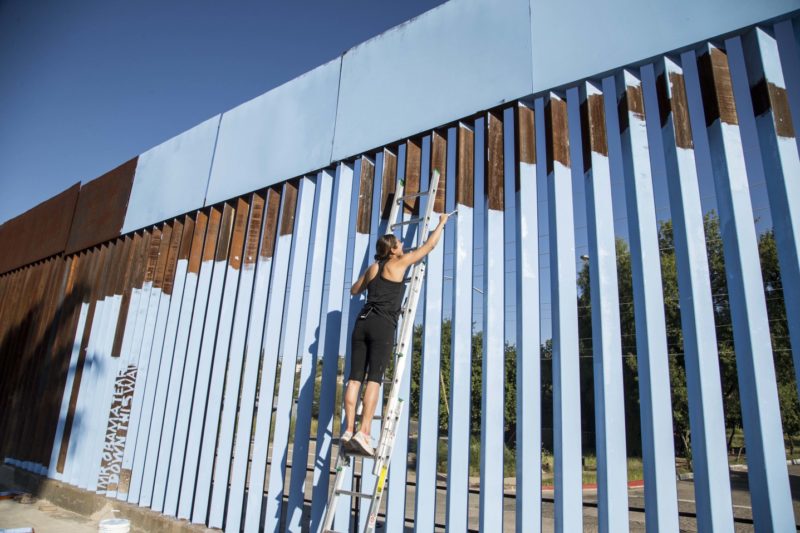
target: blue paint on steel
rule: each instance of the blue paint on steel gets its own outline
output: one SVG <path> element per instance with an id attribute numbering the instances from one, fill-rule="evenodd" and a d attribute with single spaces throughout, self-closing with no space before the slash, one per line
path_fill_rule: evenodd
<path id="1" fill-rule="evenodd" d="M 420 404 L 417 452 L 415 513 L 414 521 L 417 532 L 433 531 L 436 504 L 437 462 L 437 453 L 439 426 L 441 338 L 444 253 L 446 242 L 444 237 L 439 245 L 430 252 L 426 259 L 424 312 L 423 345 L 420 379 Z M 454 170 L 448 167 L 448 175 L 441 175 L 439 187 L 454 187 Z M 428 196 L 426 203 L 434 200 Z M 434 214 L 432 222 L 437 222 Z"/>
<path id="2" fill-rule="evenodd" d="M 185 358 L 172 442 L 172 450 L 169 454 L 169 474 L 162 513 L 171 516 L 176 516 L 185 455 L 196 380 L 201 357 L 208 350 L 203 348 L 204 326 L 207 310 L 211 307 L 211 315 L 215 320 L 218 315 L 218 308 L 224 276 L 224 262 L 209 260 L 201 263 L 191 321 L 189 339 Z M 213 334 L 209 342 L 213 351 Z M 213 236 L 207 234 L 207 239 Z"/>
<path id="3" fill-rule="evenodd" d="M 744 0 L 708 0 L 700 3 L 689 0 L 677 0 L 667 3 L 639 3 L 626 0 L 614 0 L 595 5 L 588 5 L 581 0 L 568 0 L 561 2 L 546 0 L 530 0 L 532 47 L 533 92 L 537 92 L 597 74 L 721 34 L 799 9 L 797 0 L 765 0 L 757 3 Z M 604 39 L 596 38 L 600 30 Z M 556 47 L 552 46 L 555 41 L 562 44 Z M 556 21 L 569 21 L 569 23 L 553 23 Z M 659 25 L 651 24 L 658 19 Z"/>
<path id="4" fill-rule="evenodd" d="M 516 531 L 541 531 L 541 386 L 540 340 L 539 323 L 539 270 L 537 174 L 536 163 L 518 162 L 519 188 L 516 192 L 516 214 L 515 241 L 517 253 L 516 273 L 517 277 L 517 379 L 516 383 L 517 399 L 516 516 Z"/>
<path id="5" fill-rule="evenodd" d="M 677 147 L 673 110 L 667 118 L 659 133 L 664 150 L 674 238 L 688 395 L 695 491 L 699 529 L 711 531 L 733 531 L 732 504 L 728 469 L 724 417 L 711 286 L 704 232 L 703 214 L 693 148 Z M 649 65 L 641 69 L 647 110 L 657 107 L 654 69 Z M 657 67 L 658 75 L 664 75 L 669 99 L 678 88 L 669 83 L 673 76 L 683 76 L 682 68 L 666 57 Z M 659 142 L 659 138 L 653 138 L 651 144 Z"/>
<path id="6" fill-rule="evenodd" d="M 733 329 L 739 388 L 747 393 L 740 395 L 746 447 L 748 451 L 748 476 L 752 499 L 754 523 L 757 530 L 784 531 L 794 527 L 794 523 L 774 369 L 774 365 L 758 363 L 772 360 L 771 341 L 752 210 L 739 129 L 735 124 L 722 123 L 718 118 L 707 130 L 717 197 Z M 698 71 L 693 52 L 685 52 L 681 58 L 686 77 L 688 98 L 701 100 Z M 702 116 L 691 117 L 695 137 L 706 128 Z M 730 40 L 725 43 L 729 48 L 742 46 L 738 41 Z"/>
<path id="7" fill-rule="evenodd" d="M 132 447 L 134 452 L 132 462 L 124 457 L 122 468 L 127 468 L 131 470 L 131 478 L 127 501 L 131 503 L 138 503 L 150 432 L 151 424 L 154 414 L 153 410 L 162 370 L 168 374 L 170 369 L 164 369 L 164 364 L 162 358 L 166 330 L 168 323 L 169 311 L 172 298 L 169 294 L 160 291 L 159 302 L 151 348 L 149 349 L 151 360 L 149 364 L 153 371 L 148 372 L 147 382 L 144 393 L 138 431 L 135 439 L 128 434 L 126 440 L 126 458 L 128 454 L 128 446 Z M 137 382 L 139 377 L 137 373 Z"/>
<path id="8" fill-rule="evenodd" d="M 345 273 L 345 258 L 341 252 L 345 248 L 351 212 L 350 205 L 353 182 L 352 168 L 342 162 L 337 168 L 334 184 L 333 202 L 327 244 L 325 278 L 323 285 L 323 300 L 320 308 L 325 311 L 320 324 L 319 336 L 317 342 L 318 358 L 322 353 L 323 365 L 320 387 L 318 425 L 316 440 L 316 453 L 313 480 L 312 503 L 310 522 L 310 530 L 314 533 L 320 533 L 329 495 L 331 448 L 333 437 L 333 415 L 339 355 L 338 349 L 339 345 L 340 325 L 342 318 L 344 277 Z"/>
<path id="9" fill-rule="evenodd" d="M 222 302 L 225 295 L 231 293 L 235 294 L 236 286 L 234 282 L 227 283 L 229 279 L 237 276 L 239 272 L 227 266 L 227 258 L 214 262 L 212 278 L 203 330 L 203 336 L 194 388 L 194 395 L 192 400 L 188 432 L 183 461 L 183 476 L 180 487 L 178 505 L 178 519 L 189 519 L 192 514 L 192 507 L 197 481 L 197 474 L 200 448 L 202 444 L 202 436 L 208 398 L 209 384 L 212 377 L 212 364 L 220 374 L 224 374 L 227 353 L 219 360 L 215 359 L 215 344 L 225 329 L 220 320 Z M 231 212 L 229 231 L 233 229 L 234 212 Z M 226 237 L 220 233 L 220 239 L 230 237 L 230 233 Z"/>
<path id="10" fill-rule="evenodd" d="M 788 100 L 795 129 L 795 141 L 800 151 L 800 137 L 797 137 L 797 130 L 800 114 L 800 41 L 800 30 L 795 29 L 792 18 L 778 22 L 774 26 L 774 32 L 778 45 L 781 67 L 786 87 Z"/>
<path id="11" fill-rule="evenodd" d="M 800 392 L 800 299 L 791 295 L 800 295 L 800 159 L 796 135 L 796 129 L 800 123 L 800 117 L 797 113 L 792 117 L 775 117 L 774 110 L 770 109 L 755 118 L 771 211 L 785 303 L 787 322 L 791 342 L 797 386 Z M 778 43 L 773 36 L 763 29 L 757 27 L 745 37 L 750 86 L 754 86 L 763 80 L 785 90 L 788 86 L 785 80 L 780 61 Z M 794 136 L 778 133 L 776 124 L 793 118 Z M 733 55 L 735 50 L 732 46 L 728 53 Z M 746 126 L 742 120 L 742 130 Z"/>
<path id="12" fill-rule="evenodd" d="M 582 515 L 574 511 L 582 507 L 580 392 L 577 326 L 577 305 L 572 188 L 570 168 L 555 160 L 547 179 L 548 193 L 551 290 L 553 325 L 552 347 L 553 371 L 553 416 L 555 479 L 555 531 L 576 531 L 582 529 Z M 562 101 L 561 97 L 551 92 L 550 101 Z"/>
<path id="13" fill-rule="evenodd" d="M 357 213 L 359 205 L 361 160 L 357 159 L 353 167 L 354 183 L 350 203 L 350 222 L 348 230 L 349 242 L 347 253 L 347 262 L 350 266 L 351 280 L 343 286 L 343 298 L 347 298 L 348 305 L 343 305 L 342 328 L 340 335 L 340 341 L 345 345 L 341 348 L 344 356 L 343 394 L 347 385 L 347 378 L 350 372 L 351 352 L 350 333 L 353 329 L 357 315 L 363 303 L 363 295 L 350 296 L 349 289 L 366 267 L 368 259 L 368 251 L 369 235 L 358 233 L 356 229 Z M 348 530 L 352 527 L 350 517 L 351 497 L 342 495 L 338 500 L 338 506 L 334 521 L 334 529 L 340 531 Z M 352 490 L 353 468 L 345 471 L 343 484 L 341 488 L 345 490 Z M 340 419 L 343 427 L 345 422 L 344 405 L 342 404 L 340 410 Z M 356 429 L 360 429 L 357 419 Z M 339 435 L 344 430 L 340 426 Z"/>
<path id="14" fill-rule="evenodd" d="M 607 154 L 592 151 L 590 155 L 592 166 L 585 173 L 585 182 L 592 311 L 592 332 L 595 402 L 595 412 L 598 485 L 598 523 L 600 531 L 610 533 L 628 530 L 627 464 L 625 434 L 624 391 L 622 368 L 622 357 L 615 242 L 612 202 L 610 167 Z M 581 98 L 585 101 L 589 97 L 602 98 L 602 92 L 595 84 L 588 82 L 582 88 Z M 570 112 L 578 112 L 570 93 Z M 589 131 L 582 131 L 574 136 L 589 135 Z"/>
<path id="15" fill-rule="evenodd" d="M 134 334 L 131 345 L 126 349 L 124 340 L 119 359 L 126 361 L 121 366 L 122 371 L 126 370 L 125 365 L 129 363 L 137 367 L 137 371 L 126 437 L 126 443 L 121 466 L 122 469 L 130 469 L 133 465 L 141 420 L 149 421 L 149 416 L 142 417 L 146 394 L 151 394 L 151 390 L 155 385 L 157 378 L 157 372 L 148 372 L 152 356 L 151 352 L 157 315 L 159 309 L 161 290 L 152 288 L 152 284 L 148 285 L 146 293 L 141 296 L 147 296 L 147 302 L 140 298 L 137 314 L 144 307 L 145 316 L 137 320 Z M 153 363 L 157 371 L 160 357 L 160 352 Z M 139 324 L 141 320 L 141 336 L 139 336 Z"/>
<path id="16" fill-rule="evenodd" d="M 240 294 L 241 310 L 244 311 L 234 327 L 234 339 L 231 347 L 228 374 L 223 405 L 217 455 L 226 459 L 216 461 L 214 479 L 219 481 L 214 482 L 208 523 L 210 527 L 222 528 L 227 498 L 227 512 L 226 530 L 239 532 L 247 467 L 258 374 L 273 261 L 273 257 L 266 258 L 261 255 L 264 231 L 276 231 L 267 226 L 267 209 L 272 192 L 268 192 L 263 216 L 258 259 L 256 263 L 251 301 L 248 292 Z M 232 460 L 228 460 L 234 441 L 235 428 L 235 446 Z M 244 273 L 242 282 L 254 275 Z M 227 479 L 230 479 L 230 491 L 228 491 Z M 237 331 L 247 335 L 236 336 Z M 237 425 L 237 403 L 239 407 Z"/>
<path id="17" fill-rule="evenodd" d="M 261 524 L 261 514 L 264 490 L 269 440 L 273 410 L 276 369 L 278 357 L 278 346 L 274 341 L 280 337 L 284 321 L 283 314 L 290 255 L 292 247 L 293 235 L 277 235 L 272 270 L 271 289 L 268 302 L 264 334 L 261 346 L 262 357 L 260 382 L 258 388 L 258 405 L 254 430 L 244 528 L 244 532 L 258 532 Z M 280 228 L 286 215 L 286 207 L 287 195 L 284 189 L 278 226 Z M 229 517 L 234 509 L 229 503 Z M 226 532 L 235 530 L 226 525 Z"/>
<path id="18" fill-rule="evenodd" d="M 157 222 L 170 218 L 203 206 L 205 191 L 211 166 L 217 132 L 220 123 L 221 115 L 217 115 L 139 155 L 129 201 L 121 234 L 127 233 Z"/>
<path id="19" fill-rule="evenodd" d="M 176 268 L 176 272 L 164 336 L 165 341 L 162 350 L 158 377 L 153 404 L 152 418 L 149 422 L 150 426 L 143 464 L 137 468 L 139 461 L 135 461 L 127 500 L 148 508 L 152 502 L 158 456 L 170 384 L 175 387 L 173 380 L 173 359 L 178 338 L 181 312 L 187 278 L 188 260 L 178 260 Z M 125 499 L 124 494 L 118 494 L 119 499 Z M 190 297 L 193 297 L 193 289 L 190 289 Z"/>
<path id="20" fill-rule="evenodd" d="M 469 441 L 471 365 L 473 260 L 473 208 L 457 203 L 458 215 L 455 221 L 455 231 L 456 253 L 454 271 L 451 365 L 449 409 L 448 462 L 447 524 L 452 531 L 465 531 L 467 526 Z M 466 124 L 460 124 L 459 128 L 466 128 Z"/>
<path id="21" fill-rule="evenodd" d="M 302 316 L 307 309 L 308 304 L 305 297 L 306 274 L 316 186 L 315 180 L 306 177 L 301 179 L 298 187 L 297 210 L 294 220 L 292 247 L 289 262 L 290 281 L 286 288 L 287 294 L 283 311 L 284 322 L 280 332 L 279 354 L 280 362 L 280 371 L 275 416 L 275 422 L 266 512 L 263 521 L 265 531 L 279 531 L 283 495 L 294 391 L 295 378 Z M 304 465 L 304 458 L 297 461 Z"/>
<path id="22" fill-rule="evenodd" d="M 158 449 L 156 466 L 150 506 L 153 510 L 160 512 L 164 509 L 166 488 L 169 474 L 169 466 L 176 423 L 188 344 L 194 304 L 198 286 L 198 274 L 189 271 L 186 276 L 174 349 L 171 355 L 172 363 L 171 371 L 164 408 L 163 423 L 161 430 L 161 437 Z M 145 505 L 142 500 L 139 505 Z"/>
<path id="23" fill-rule="evenodd" d="M 347 51 L 343 56 L 338 108 L 332 160 L 337 160 L 459 118 L 531 92 L 530 17 L 528 1 L 521 0 L 506 1 L 501 9 L 486 0 L 466 0 L 446 3 Z M 398 80 L 415 80 L 410 83 L 398 83 Z"/>
<path id="24" fill-rule="evenodd" d="M 316 182 L 317 186 L 311 226 L 313 235 L 307 271 L 308 286 L 307 297 L 307 311 L 300 330 L 302 364 L 299 377 L 296 422 L 293 448 L 292 469 L 286 515 L 286 528 L 292 531 L 301 529 L 307 473 L 308 456 L 315 381 L 318 361 L 321 351 L 320 332 L 326 319 L 321 320 L 323 289 L 326 260 L 326 239 L 329 232 L 332 203 L 333 175 L 328 171 L 323 171 L 317 174 Z"/>
<path id="25" fill-rule="evenodd" d="M 73 386 L 80 350 L 81 338 L 85 327 L 89 304 L 83 301 L 80 308 L 78 321 L 72 347 L 68 370 L 66 378 L 55 436 L 49 466 L 48 477 L 59 480 L 63 478 L 62 473 L 57 471 L 57 465 L 62 443 L 64 428 L 68 414 L 69 406 L 71 399 Z"/>
<path id="26" fill-rule="evenodd" d="M 483 264 L 484 278 L 482 367 L 481 416 L 481 453 L 480 530 L 502 529 L 503 519 L 503 470 L 504 448 L 504 366 L 504 313 L 498 310 L 505 310 L 504 287 L 504 211 L 491 208 L 486 199 L 484 222 L 484 259 Z M 484 153 L 488 168 L 491 158 L 503 155 L 491 153 L 487 147 Z M 486 132 L 496 118 L 489 113 L 486 117 Z M 484 191 L 485 199 L 490 191 Z"/>
<path id="27" fill-rule="evenodd" d="M 209 205 L 326 166 L 330 163 L 331 148 L 336 114 L 338 87 L 341 59 L 337 58 L 223 114 L 205 204 Z"/>
<path id="28" fill-rule="evenodd" d="M 248 288 L 252 288 L 252 275 L 244 275 L 244 261 L 238 270 L 228 266 L 227 270 L 216 343 L 214 347 L 213 365 L 210 379 L 202 440 L 199 446 L 198 468 L 194 492 L 191 521 L 195 523 L 204 523 L 208 514 L 208 505 L 210 497 L 215 450 L 218 434 L 223 398 L 223 388 L 232 338 L 231 334 L 234 323 L 235 312 L 239 307 L 238 296 L 246 303 L 250 303 L 250 293 L 241 291 L 247 277 Z M 231 250 L 231 254 L 241 255 L 244 250 Z M 220 461 L 228 463 L 230 451 Z M 245 227 L 245 239 L 248 233 Z M 247 269 L 252 274 L 254 269 Z M 237 371 L 232 369 L 232 373 Z"/>
<path id="29" fill-rule="evenodd" d="M 642 429 L 646 519 L 660 529 L 673 530 L 678 528 L 678 517 L 668 359 L 658 236 L 645 122 L 644 117 L 628 110 L 629 127 L 622 135 L 622 154 L 631 249 L 631 260 L 639 374 Z M 632 71 L 626 70 L 617 77 L 620 93 L 629 87 L 641 86 L 638 78 Z M 613 109 L 616 104 L 614 83 L 603 83 L 607 109 Z M 616 118 L 613 112 L 606 117 Z M 610 131 L 620 131 L 612 128 L 609 120 Z"/>

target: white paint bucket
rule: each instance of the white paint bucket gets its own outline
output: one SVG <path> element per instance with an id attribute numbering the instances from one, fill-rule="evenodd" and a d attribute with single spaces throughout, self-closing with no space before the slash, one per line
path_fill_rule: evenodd
<path id="1" fill-rule="evenodd" d="M 128 533 L 130 530 L 130 523 L 128 519 L 115 518 L 103 520 L 99 523 L 98 533 Z"/>

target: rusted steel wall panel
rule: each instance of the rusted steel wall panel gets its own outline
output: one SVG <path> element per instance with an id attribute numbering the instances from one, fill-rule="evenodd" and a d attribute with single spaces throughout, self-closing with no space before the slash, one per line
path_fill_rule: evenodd
<path id="1" fill-rule="evenodd" d="M 124 222 L 138 157 L 132 159 L 81 187 L 65 253 L 73 253 L 119 236 Z"/>
<path id="2" fill-rule="evenodd" d="M 0 274 L 50 256 L 63 252 L 66 246 L 81 185 L 76 184 L 71 187 L 0 226 L 0 248 L 3 252 L 0 256 Z"/>

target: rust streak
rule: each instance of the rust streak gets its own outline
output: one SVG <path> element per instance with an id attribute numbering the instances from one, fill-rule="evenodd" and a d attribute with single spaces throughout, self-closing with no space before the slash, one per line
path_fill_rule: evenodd
<path id="1" fill-rule="evenodd" d="M 264 210 L 267 191 L 263 192 L 254 193 L 251 212 L 251 218 L 248 226 L 247 237 L 244 254 L 244 264 L 246 269 L 253 268 L 257 258 L 259 242 L 262 229 L 262 223 L 264 215 Z"/>
<path id="2" fill-rule="evenodd" d="M 161 228 L 155 227 L 152 232 L 151 240 L 147 255 L 146 272 L 144 280 L 145 283 L 154 281 L 156 267 L 158 260 L 161 241 Z"/>
<path id="3" fill-rule="evenodd" d="M 356 232 L 363 234 L 370 234 L 370 227 L 373 190 L 375 167 L 374 163 L 366 157 L 362 156 L 361 161 L 361 170 L 360 174 Z"/>
<path id="4" fill-rule="evenodd" d="M 421 143 L 419 139 L 409 139 L 406 143 L 405 187 L 404 194 L 408 195 L 418 193 L 420 189 L 421 163 Z M 417 214 L 419 210 L 419 197 L 404 201 L 404 209 L 406 213 Z"/>
<path id="5" fill-rule="evenodd" d="M 189 258 L 188 271 L 189 273 L 198 274 L 199 272 L 203 248 L 203 243 L 208 223 L 209 216 L 204 210 L 197 212 L 194 231 Z"/>
<path id="6" fill-rule="evenodd" d="M 487 144 L 485 172 L 485 193 L 488 199 L 488 208 L 501 211 L 504 209 L 504 157 L 503 134 L 503 110 L 493 110 L 488 113 L 485 122 Z"/>
<path id="7" fill-rule="evenodd" d="M 772 111 L 774 127 L 778 136 L 788 138 L 795 138 L 795 133 L 787 96 L 785 89 L 777 86 L 773 83 L 767 82 L 766 78 L 761 78 L 751 89 L 751 93 L 755 115 L 759 116 Z"/>
<path id="8" fill-rule="evenodd" d="M 434 210 L 442 214 L 445 210 L 447 171 L 446 167 L 447 159 L 447 144 L 446 131 L 443 133 L 437 131 L 432 132 L 431 155 L 431 176 L 434 170 L 439 170 L 440 176 L 438 187 L 434 205 Z"/>
<path id="9" fill-rule="evenodd" d="M 707 126 L 711 126 L 718 118 L 724 123 L 732 125 L 738 124 L 738 118 L 732 88 L 732 83 L 726 55 L 723 51 L 715 47 L 711 47 L 709 51 L 700 56 L 698 63 L 701 91 Z"/>
<path id="10" fill-rule="evenodd" d="M 298 185 L 296 181 L 289 181 L 284 184 L 283 203 L 283 207 L 280 222 L 280 236 L 292 234 L 294 227 L 294 222 L 296 214 L 296 208 L 298 192 Z"/>
<path id="11" fill-rule="evenodd" d="M 161 239 L 161 243 L 159 248 L 158 257 L 155 269 L 155 276 L 153 282 L 153 286 L 160 289 L 163 285 L 168 253 L 171 243 L 171 239 L 173 231 L 173 225 L 171 221 L 163 225 Z"/>
<path id="12" fill-rule="evenodd" d="M 279 185 L 269 189 L 266 206 L 266 214 L 265 227 L 262 235 L 261 256 L 266 259 L 273 257 L 274 251 L 276 232 L 281 200 L 281 194 Z"/>
<path id="13" fill-rule="evenodd" d="M 219 233 L 219 237 L 216 250 L 215 261 L 225 261 L 228 257 L 231 234 L 233 227 L 233 222 L 235 214 L 235 210 L 230 202 L 226 202 L 224 205 Z"/>
<path id="14" fill-rule="evenodd" d="M 235 270 L 239 270 L 242 262 L 242 255 L 246 229 L 248 218 L 250 211 L 250 205 L 247 200 L 243 198 L 237 199 L 236 216 L 234 224 L 230 250 L 229 266 Z"/>
<path id="15" fill-rule="evenodd" d="M 457 169 L 456 192 L 456 203 L 470 207 L 474 207 L 474 130 L 464 124 L 459 124 L 457 144 Z"/>
<path id="16" fill-rule="evenodd" d="M 390 214 L 396 186 L 397 168 L 397 157 L 394 152 L 384 148 L 384 154 L 382 178 L 381 207 L 381 218 L 385 220 L 389 218 Z"/>
<path id="17" fill-rule="evenodd" d="M 570 167 L 568 128 L 566 101 L 559 98 L 555 98 L 551 97 L 546 104 L 545 113 L 545 120 L 547 163 L 547 170 L 548 174 L 554 172 L 554 162 L 557 161 L 566 167 Z"/>
<path id="18" fill-rule="evenodd" d="M 679 148 L 689 149 L 693 149 L 693 135 L 689 118 L 688 101 L 685 89 L 685 84 L 683 75 L 676 72 L 669 73 L 671 92 L 671 107 L 675 132 L 676 144 Z"/>
<path id="19" fill-rule="evenodd" d="M 166 295 L 171 295 L 173 289 L 179 252 L 184 233 L 184 223 L 180 220 L 176 219 L 173 224 L 173 230 L 169 249 L 162 290 Z"/>
<path id="20" fill-rule="evenodd" d="M 222 210 L 217 206 L 213 206 L 210 210 L 203 249 L 202 260 L 203 263 L 214 260 L 218 241 L 222 215 Z"/>

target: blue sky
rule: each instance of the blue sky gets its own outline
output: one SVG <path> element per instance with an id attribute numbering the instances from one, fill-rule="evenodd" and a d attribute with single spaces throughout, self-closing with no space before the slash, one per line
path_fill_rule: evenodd
<path id="1" fill-rule="evenodd" d="M 15 216 L 80 181 L 87 182 L 123 162 L 210 117 L 235 106 L 336 57 L 349 48 L 440 4 L 444 0 L 405 0 L 401 2 L 373 2 L 365 0 L 282 2 L 187 0 L 121 2 L 113 0 L 50 1 L 0 0 L 0 160 L 0 223 Z"/>

